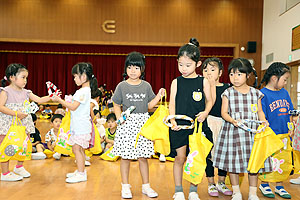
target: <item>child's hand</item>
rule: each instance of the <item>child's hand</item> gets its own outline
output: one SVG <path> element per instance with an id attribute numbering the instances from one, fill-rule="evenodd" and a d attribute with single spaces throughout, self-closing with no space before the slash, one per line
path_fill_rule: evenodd
<path id="1" fill-rule="evenodd" d="M 263 126 L 264 124 L 267 128 L 269 126 L 269 122 L 267 121 L 263 121 Z"/>
<path id="2" fill-rule="evenodd" d="M 172 125 L 171 130 L 178 131 L 181 129 L 181 128 L 177 126 L 177 121 L 176 123 L 175 119 L 171 119 L 170 121 Z"/>
<path id="3" fill-rule="evenodd" d="M 160 89 L 158 93 L 160 96 L 161 97 L 165 96 L 166 90 L 164 88 L 160 88 Z"/>
<path id="4" fill-rule="evenodd" d="M 28 114 L 26 114 L 20 111 L 17 111 L 17 117 L 20 119 L 22 119 L 28 116 Z"/>
<path id="5" fill-rule="evenodd" d="M 239 127 L 238 121 L 237 120 L 233 120 L 231 123 L 236 127 Z"/>
<path id="6" fill-rule="evenodd" d="M 212 75 L 207 75 L 207 77 L 206 77 L 210 84 L 210 86 L 214 86 L 215 87 L 216 86 L 215 81 Z"/>
<path id="7" fill-rule="evenodd" d="M 289 130 L 288 132 L 290 137 L 293 138 L 294 136 L 294 131 Z"/>
<path id="8" fill-rule="evenodd" d="M 61 98 L 59 96 L 53 95 L 51 98 L 52 101 L 59 102 L 59 101 Z"/>
<path id="9" fill-rule="evenodd" d="M 201 112 L 199 113 L 195 116 L 199 119 L 197 121 L 201 123 L 202 122 L 207 118 L 208 114 L 207 112 Z"/>

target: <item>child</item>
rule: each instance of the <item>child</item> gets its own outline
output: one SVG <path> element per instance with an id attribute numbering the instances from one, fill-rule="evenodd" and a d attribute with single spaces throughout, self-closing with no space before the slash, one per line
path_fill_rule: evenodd
<path id="1" fill-rule="evenodd" d="M 95 118 L 96 124 L 96 126 L 99 132 L 102 151 L 103 150 L 105 149 L 105 131 L 106 133 L 104 125 L 106 123 L 106 119 L 105 118 L 101 118 L 101 112 L 98 110 L 93 110 Z"/>
<path id="2" fill-rule="evenodd" d="M 34 132 L 35 130 L 31 115 L 28 115 L 22 112 L 24 108 L 24 101 L 30 99 L 38 103 L 43 103 L 49 101 L 50 97 L 46 96 L 41 98 L 32 93 L 30 90 L 24 89 L 27 83 L 28 71 L 24 65 L 20 64 L 10 64 L 7 68 L 5 72 L 5 76 L 1 83 L 2 86 L 0 96 L 0 146 L 12 123 L 13 117 L 17 115 L 18 118 L 21 119 L 22 125 L 26 127 L 26 132 L 29 137 L 29 134 Z M 14 169 L 14 173 L 9 171 L 9 161 L 5 162 L 0 161 L 2 170 L 1 177 L 1 181 L 15 181 L 22 180 L 24 176 L 24 178 L 28 178 L 31 174 L 25 169 L 23 165 L 23 161 L 18 161 L 16 166 Z M 4 87 L 8 81 L 11 85 Z"/>
<path id="3" fill-rule="evenodd" d="M 290 97 L 288 93 L 284 88 L 290 75 L 290 68 L 284 64 L 279 62 L 276 62 L 271 64 L 265 73 L 261 83 L 266 83 L 266 86 L 260 91 L 265 95 L 262 99 L 262 108 L 265 114 L 267 120 L 269 121 L 271 129 L 278 135 L 281 134 L 286 134 L 290 132 L 288 128 L 287 123 L 292 121 L 292 117 L 288 114 L 289 110 L 293 110 L 293 105 Z M 285 190 L 282 184 L 283 180 L 276 182 L 275 193 L 279 195 L 280 197 L 290 199 L 291 195 Z M 263 181 L 259 187 L 263 195 L 267 197 L 274 198 L 275 196 L 272 191 L 268 183 Z M 289 136 L 286 137 L 289 139 Z"/>
<path id="4" fill-rule="evenodd" d="M 31 133 L 30 135 L 30 139 L 32 144 L 32 153 L 31 158 L 34 160 L 41 160 L 46 158 L 46 156 L 43 152 L 44 150 L 44 146 L 43 146 L 39 130 L 35 127 L 35 133 Z M 35 114 L 31 114 L 34 125 L 36 125 L 37 116 Z"/>
<path id="5" fill-rule="evenodd" d="M 204 77 L 208 79 L 210 83 L 212 89 L 211 90 L 213 100 L 215 100 L 215 103 L 211 110 L 207 119 L 208 126 L 209 126 L 213 133 L 213 141 L 215 142 L 217 141 L 217 137 L 220 131 L 223 121 L 221 117 L 221 108 L 222 102 L 221 95 L 230 85 L 225 83 L 220 83 L 219 80 L 222 75 L 224 68 L 222 62 L 219 58 L 213 57 L 214 58 L 209 58 L 204 61 L 201 68 Z M 210 196 L 218 196 L 218 191 L 219 191 L 226 195 L 232 195 L 232 191 L 229 190 L 225 184 L 225 179 L 227 172 L 221 169 L 218 169 L 218 182 L 215 186 L 214 177 L 214 170 L 208 170 L 212 168 L 207 168 L 206 171 L 207 171 L 208 183 L 209 183 L 208 192 Z M 207 164 L 209 162 L 212 167 L 212 163 L 211 159 L 207 159 Z M 213 151 L 210 153 L 213 154 Z"/>
<path id="6" fill-rule="evenodd" d="M 44 111 L 43 109 L 43 113 L 44 115 L 48 115 L 49 116 L 48 119 L 50 119 L 53 112 L 52 111 L 49 104 L 46 104 L 45 109 Z"/>
<path id="7" fill-rule="evenodd" d="M 170 115 L 186 115 L 194 119 L 198 116 L 198 121 L 202 123 L 202 131 L 208 136 L 213 136 L 209 128 L 208 129 L 206 118 L 213 105 L 210 88 L 210 85 L 207 79 L 201 77 L 196 74 L 196 68 L 201 66 L 199 45 L 198 41 L 193 37 L 188 44 L 184 45 L 179 49 L 177 58 L 178 64 L 178 68 L 182 76 L 178 77 L 172 81 L 169 108 Z M 183 168 L 184 163 L 188 154 L 189 135 L 193 133 L 193 129 L 180 129 L 179 125 L 185 125 L 190 122 L 183 120 L 179 120 L 171 119 L 172 127 L 170 130 L 171 157 L 175 157 L 175 161 L 173 167 L 173 171 L 175 186 L 175 193 L 173 197 L 176 200 L 183 200 L 185 199 L 182 186 Z M 189 200 L 199 200 L 197 192 L 197 185 L 190 184 Z"/>
<path id="8" fill-rule="evenodd" d="M 90 109 L 91 93 L 97 90 L 97 80 L 93 73 L 93 66 L 89 63 L 79 63 L 74 65 L 72 69 L 72 73 L 74 77 L 74 80 L 77 86 L 81 86 L 81 88 L 74 94 L 72 103 L 67 102 L 56 96 L 52 97 L 54 101 L 58 101 L 60 103 L 65 107 L 71 110 L 71 118 L 70 131 L 71 135 L 69 140 L 69 144 L 72 145 L 72 150 L 75 155 L 76 162 L 77 166 L 77 170 L 73 173 L 68 173 L 66 181 L 68 183 L 76 183 L 80 182 L 87 181 L 87 174 L 85 168 L 85 154 L 84 149 L 89 147 L 89 143 L 91 139 L 92 126 Z"/>
<path id="9" fill-rule="evenodd" d="M 128 75 L 128 79 L 118 84 L 112 99 L 114 103 L 114 109 L 117 119 L 119 119 L 121 115 L 121 104 L 123 107 L 123 111 L 127 110 L 130 106 L 136 106 L 136 107 L 132 114 L 128 117 L 124 123 L 118 126 L 114 142 L 114 147 L 112 151 L 113 154 L 122 158 L 120 166 L 122 182 L 122 198 L 132 198 L 132 194 L 130 188 L 131 187 L 128 181 L 130 165 L 130 161 L 134 159 L 138 159 L 143 183 L 142 188 L 142 193 L 146 194 L 149 197 L 156 197 L 159 195 L 150 187 L 149 180 L 149 170 L 147 158 L 150 158 L 154 153 L 153 142 L 140 135 L 135 149 L 136 137 L 142 127 L 149 117 L 148 110 L 154 107 L 159 101 L 165 90 L 161 88 L 156 96 L 155 96 L 149 83 L 141 79 L 144 77 L 145 69 L 145 59 L 144 55 L 138 52 L 131 52 L 126 56 L 124 78 Z"/>
<path id="10" fill-rule="evenodd" d="M 105 129 L 105 141 L 106 143 L 104 151 L 105 152 L 111 147 L 114 145 L 115 131 L 116 133 L 117 126 L 116 122 L 117 118 L 116 120 L 116 115 L 114 113 L 111 113 L 107 116 L 106 120 L 107 118 L 107 127 L 109 127 Z"/>
<path id="11" fill-rule="evenodd" d="M 65 116 L 65 110 L 63 108 L 62 104 L 58 104 L 57 109 L 56 109 L 54 114 L 62 114 L 60 115 Z"/>
<path id="12" fill-rule="evenodd" d="M 93 118 L 94 123 L 96 123 L 95 120 L 95 116 L 93 111 L 95 110 L 99 110 L 99 99 L 101 99 L 102 92 L 101 94 L 101 92 L 98 88 L 96 91 L 91 94 L 91 98 L 90 107 L 91 111 L 90 109 L 92 120 Z"/>
<path id="13" fill-rule="evenodd" d="M 215 167 L 229 172 L 231 182 L 233 190 L 232 200 L 241 200 L 242 196 L 239 187 L 239 173 L 248 173 L 247 171 L 248 163 L 254 141 L 254 134 L 253 134 L 238 127 L 238 121 L 244 119 L 266 121 L 261 105 L 261 99 L 263 95 L 260 91 L 247 85 L 247 80 L 252 72 L 257 77 L 255 69 L 253 68 L 248 60 L 244 58 L 238 58 L 231 61 L 228 69 L 230 80 L 233 86 L 225 90 L 221 96 L 222 100 L 221 114 L 224 120 L 215 148 L 215 153 L 213 158 L 213 162 Z M 249 195 L 248 200 L 258 200 L 257 191 L 257 174 L 250 173 L 248 174 L 249 186 Z M 247 126 L 253 129 L 257 129 L 258 125 L 255 123 L 248 123 Z M 265 171 L 272 171 L 271 165 L 265 167 Z"/>
<path id="14" fill-rule="evenodd" d="M 45 136 L 46 147 L 45 148 L 50 150 L 50 151 L 54 152 L 54 148 L 56 144 L 57 137 L 57 133 L 58 135 L 60 124 L 61 126 L 63 116 L 60 114 L 54 114 L 52 118 L 51 117 L 51 122 L 53 127 Z M 56 151 L 53 155 L 53 159 L 54 157 L 57 161 L 58 160 L 61 158 L 61 154 L 57 152 Z"/>

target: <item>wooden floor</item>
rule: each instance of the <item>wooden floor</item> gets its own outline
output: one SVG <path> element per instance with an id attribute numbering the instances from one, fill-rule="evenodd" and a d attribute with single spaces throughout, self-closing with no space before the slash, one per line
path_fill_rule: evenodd
<path id="1" fill-rule="evenodd" d="M 34 200 L 38 199 L 43 200 L 86 200 L 120 200 L 121 182 L 119 167 L 120 161 L 115 162 L 111 162 L 100 160 L 98 156 L 93 156 L 91 160 L 92 165 L 87 167 L 88 181 L 83 183 L 69 184 L 65 183 L 65 175 L 69 172 L 73 172 L 76 168 L 73 158 L 67 157 L 63 157 L 58 161 L 53 159 L 25 161 L 25 168 L 33 175 L 19 182 L 0 182 L 0 200 L 15 200 L 19 199 L 26 200 Z M 173 166 L 172 162 L 161 163 L 156 159 L 149 159 L 150 177 L 151 186 L 158 192 L 159 197 L 155 199 L 170 200 L 174 192 L 174 185 L 172 172 Z M 151 199 L 141 193 L 141 178 L 139 172 L 138 162 L 132 162 L 130 172 L 130 182 L 134 200 L 142 200 Z M 217 200 L 215 199 L 228 200 L 232 198 L 221 195 L 217 198 L 208 196 L 207 189 L 207 181 L 205 177 L 202 182 L 198 187 L 198 191 L 199 195 L 202 200 Z M 287 180 L 284 184 L 287 191 L 291 193 L 293 199 L 300 199 L 300 185 L 292 185 Z M 246 177 L 242 184 L 241 188 L 244 199 L 246 200 L 248 196 L 248 182 Z M 36 125 L 40 130 L 43 136 L 49 127 L 49 122 L 40 122 Z M 187 198 L 189 186 L 188 182 L 184 181 L 183 186 Z M 12 170 L 17 161 L 11 161 L 10 168 Z M 261 200 L 268 199 L 263 197 L 259 191 L 258 194 Z M 277 196 L 274 199 L 283 199 Z M 271 188 L 274 188 L 274 184 L 271 184 Z M 290 178 L 298 177 L 295 175 Z"/>

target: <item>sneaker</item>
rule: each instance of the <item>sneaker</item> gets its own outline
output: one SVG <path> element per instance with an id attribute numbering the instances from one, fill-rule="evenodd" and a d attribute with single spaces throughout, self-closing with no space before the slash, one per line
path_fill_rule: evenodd
<path id="1" fill-rule="evenodd" d="M 215 197 L 219 196 L 218 190 L 217 189 L 215 185 L 214 184 L 210 184 L 208 187 L 208 194 L 211 196 Z"/>
<path id="2" fill-rule="evenodd" d="M 60 160 L 61 156 L 61 154 L 57 152 L 56 151 L 53 155 L 53 158 L 57 159 L 55 160 Z"/>
<path id="3" fill-rule="evenodd" d="M 230 200 L 242 200 L 242 195 L 239 191 L 239 193 L 236 193 L 232 195 L 232 199 Z"/>
<path id="4" fill-rule="evenodd" d="M 225 195 L 229 196 L 232 195 L 232 191 L 226 186 L 224 182 L 220 182 L 216 184 L 216 186 L 217 190 Z"/>
<path id="5" fill-rule="evenodd" d="M 89 161 L 85 160 L 85 166 L 90 166 L 91 164 Z"/>
<path id="6" fill-rule="evenodd" d="M 85 172 L 84 175 L 83 175 L 78 172 L 77 172 L 75 173 L 74 174 L 74 175 L 68 178 L 66 178 L 66 182 L 69 183 L 75 183 L 87 181 L 87 175 Z"/>
<path id="7" fill-rule="evenodd" d="M 165 155 L 161 154 L 160 153 L 159 161 L 162 162 L 166 162 L 166 158 Z"/>
<path id="8" fill-rule="evenodd" d="M 121 194 L 123 199 L 130 199 L 132 198 L 132 194 L 130 189 L 131 187 L 131 185 L 129 184 L 122 184 L 121 182 L 122 188 Z"/>
<path id="9" fill-rule="evenodd" d="M 248 200 L 260 200 L 257 195 L 249 195 Z"/>
<path id="10" fill-rule="evenodd" d="M 295 184 L 300 184 L 300 177 L 299 177 L 295 179 L 290 179 L 290 183 Z"/>
<path id="11" fill-rule="evenodd" d="M 267 186 L 260 185 L 259 188 L 262 194 L 267 197 L 270 198 L 274 198 L 275 196 L 268 184 Z"/>
<path id="12" fill-rule="evenodd" d="M 14 173 L 16 173 L 18 175 L 22 176 L 24 178 L 29 178 L 31 175 L 23 166 L 19 168 L 14 167 L 16 168 L 14 168 Z"/>
<path id="13" fill-rule="evenodd" d="M 189 195 L 188 200 L 200 200 L 200 199 L 197 193 L 195 192 L 190 192 Z"/>
<path id="14" fill-rule="evenodd" d="M 66 178 L 69 178 L 75 175 L 78 171 L 78 170 L 73 171 L 75 172 L 69 173 L 66 174 Z M 87 173 L 85 168 L 84 172 Z"/>
<path id="15" fill-rule="evenodd" d="M 3 175 L 1 172 L 1 181 L 19 181 L 23 179 L 23 177 L 16 174 L 12 172 L 7 173 L 9 174 Z"/>
<path id="16" fill-rule="evenodd" d="M 185 200 L 185 197 L 183 192 L 176 192 L 173 196 L 174 200 Z"/>
<path id="17" fill-rule="evenodd" d="M 291 199 L 291 195 L 282 187 L 284 186 L 279 186 L 279 189 L 278 186 L 276 186 L 275 189 L 275 194 L 276 194 L 283 198 L 287 199 Z"/>
<path id="18" fill-rule="evenodd" d="M 142 193 L 146 195 L 151 198 L 154 198 L 158 196 L 158 194 L 151 188 L 149 183 L 147 184 L 143 184 L 142 187 Z"/>
<path id="19" fill-rule="evenodd" d="M 47 157 L 43 152 L 40 152 L 36 153 L 32 153 L 31 156 L 32 160 L 42 160 L 46 158 Z"/>

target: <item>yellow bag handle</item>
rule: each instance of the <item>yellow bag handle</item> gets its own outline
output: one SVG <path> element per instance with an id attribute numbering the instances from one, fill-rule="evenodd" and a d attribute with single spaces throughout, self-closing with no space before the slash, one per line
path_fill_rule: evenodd
<path id="1" fill-rule="evenodd" d="M 15 116 L 13 116 L 12 123 L 12 124 L 16 126 L 17 125 L 23 126 L 22 125 L 21 120 L 19 119 L 17 115 L 17 111 L 15 111 Z"/>

